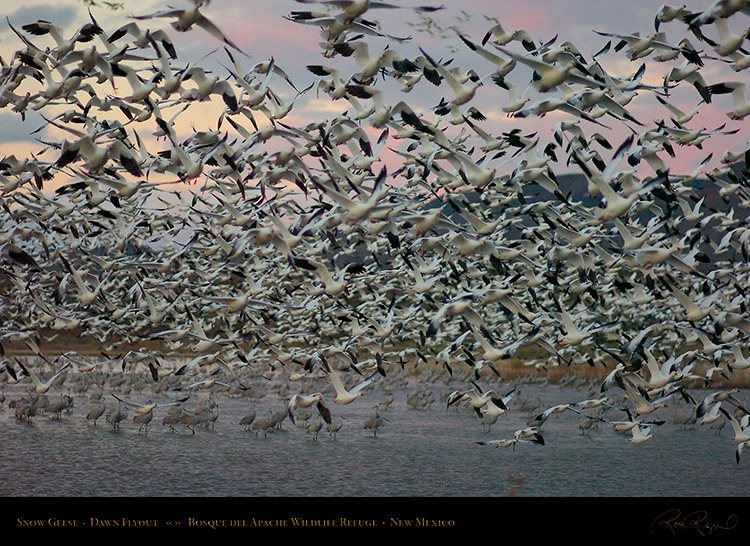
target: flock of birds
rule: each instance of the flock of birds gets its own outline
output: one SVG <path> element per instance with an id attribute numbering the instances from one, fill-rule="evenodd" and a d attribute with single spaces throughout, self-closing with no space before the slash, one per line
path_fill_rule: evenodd
<path id="1" fill-rule="evenodd" d="M 370 386 L 416 365 L 445 375 L 467 373 L 466 388 L 449 394 L 447 405 L 468 403 L 481 418 L 496 419 L 514 408 L 513 396 L 482 389 L 479 383 L 501 377 L 505 361 L 533 353 L 540 374 L 555 367 L 606 369 L 596 397 L 544 409 L 510 437 L 483 445 L 543 444 L 542 426 L 552 415 L 567 411 L 612 424 L 635 444 L 651 439 L 659 409 L 679 399 L 693 406 L 697 418 L 731 421 L 737 461 L 750 440 L 749 411 L 722 382 L 740 381 L 748 367 L 750 246 L 748 149 L 728 150 L 721 158 L 705 157 L 691 173 L 675 172 L 668 164 L 678 153 L 735 138 L 750 110 L 742 78 L 750 66 L 746 40 L 750 1 L 718 0 L 699 13 L 666 4 L 655 16 L 653 34 L 597 32 L 606 42 L 594 54 L 584 54 L 572 43 L 492 24 L 481 38 L 451 27 L 470 70 L 409 38 L 387 34 L 370 16 L 380 9 L 408 9 L 371 0 L 297 0 L 305 6 L 286 17 L 292 23 L 320 28 L 322 63 L 308 65 L 309 86 L 293 80 L 276 57 L 257 63 L 201 12 L 209 2 L 196 0 L 192 6 L 137 17 L 109 32 L 93 18 L 72 33 L 44 20 L 12 28 L 21 46 L 0 68 L 0 107 L 25 119 L 32 112 L 45 122 L 34 134 L 41 148 L 25 157 L 6 155 L 0 162 L 0 278 L 1 344 L 30 350 L 37 370 L 4 348 L 1 366 L 4 382 L 30 381 L 31 394 L 45 395 L 68 367 L 80 373 L 147 371 L 157 385 L 185 379 L 159 402 L 136 403 L 113 391 L 118 407 L 106 418 L 114 427 L 135 409 L 135 422 L 146 428 L 156 408 L 169 407 L 168 416 L 193 427 L 202 417 L 184 410 L 185 391 L 220 387 L 241 393 L 281 377 L 290 390 L 309 377 L 325 378 L 326 389 L 290 394 L 284 414 L 292 418 L 314 407 L 332 435 L 341 423 L 330 411 L 366 397 Z M 209 32 L 218 42 L 219 69 L 210 70 L 179 58 L 165 21 L 177 32 Z M 344 111 L 311 121 L 294 108 L 312 96 Z M 711 107 L 727 117 L 711 129 L 690 123 Z M 54 351 L 56 340 L 76 339 L 94 351 Z M 204 111 L 218 112 L 208 127 L 179 128 L 185 119 L 198 124 Z M 549 132 L 524 129 L 546 115 L 558 120 Z M 633 64 L 629 75 L 605 69 L 623 59 Z M 441 6 L 407 8 L 423 16 L 441 11 Z M 697 106 L 684 112 L 676 97 L 692 97 Z M 375 434 L 384 421 L 377 410 L 368 429 Z M 586 412 L 608 406 L 607 419 Z M 671 42 L 667 28 L 688 36 Z M 556 172 L 574 170 L 583 183 Z M 417 106 L 437 93 L 437 105 Z M 729 69 L 732 79 L 714 79 Z M 707 398 L 695 390 L 715 389 Z"/>

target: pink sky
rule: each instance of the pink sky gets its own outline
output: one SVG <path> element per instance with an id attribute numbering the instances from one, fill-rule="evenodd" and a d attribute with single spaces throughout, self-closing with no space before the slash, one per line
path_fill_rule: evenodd
<path id="1" fill-rule="evenodd" d="M 644 35 L 653 32 L 653 18 L 661 2 L 645 1 L 636 3 L 575 1 L 548 2 L 536 1 L 498 3 L 492 0 L 470 0 L 463 2 L 446 2 L 445 10 L 429 15 L 445 28 L 455 25 L 477 43 L 492 24 L 485 16 L 495 17 L 508 29 L 523 28 L 540 41 L 558 35 L 557 44 L 569 39 L 587 59 L 608 40 L 592 30 L 618 33 L 639 32 Z M 343 75 L 357 72 L 353 59 L 325 59 L 318 46 L 320 36 L 318 27 L 293 23 L 282 17 L 295 10 L 323 11 L 322 6 L 291 1 L 262 1 L 248 2 L 215 0 L 202 11 L 228 36 L 252 56 L 252 60 L 240 57 L 242 65 L 248 69 L 255 63 L 272 57 L 302 89 L 318 79 L 304 68 L 309 64 L 325 64 L 341 68 Z M 416 14 L 403 10 L 372 10 L 366 16 L 381 21 L 383 31 L 396 35 L 412 35 L 412 43 L 391 45 L 407 54 L 418 54 L 417 45 L 438 59 L 454 58 L 454 65 L 473 67 L 480 74 L 489 72 L 492 66 L 467 49 L 450 30 L 439 40 L 406 23 L 420 21 Z M 180 53 L 179 62 L 196 62 L 226 75 L 219 63 L 229 65 L 221 43 L 202 29 L 197 28 L 183 34 L 170 30 Z M 711 151 L 717 160 L 726 149 L 736 150 L 746 145 L 746 138 L 739 134 L 730 137 L 710 139 L 702 151 L 692 147 L 678 148 L 678 159 L 672 161 L 674 172 L 688 173 Z M 539 131 L 546 141 L 552 140 L 547 130 L 562 117 L 550 113 L 546 118 L 509 119 L 499 116 L 480 123 L 487 131 L 498 132 L 521 126 L 525 132 Z M 726 122 L 728 129 L 741 127 L 741 122 L 730 121 L 724 113 L 732 107 L 729 95 L 715 97 L 713 105 L 705 105 L 689 126 L 713 129 Z M 94 16 L 109 32 L 128 21 L 130 13 L 149 14 L 164 8 L 160 2 L 127 3 L 126 10 L 93 9 Z M 668 119 L 668 112 L 646 93 L 631 104 L 633 115 L 648 125 L 656 119 Z M 419 90 L 427 93 L 394 96 L 394 100 L 406 100 L 417 110 L 427 111 L 449 92 L 443 85 L 438 91 L 423 85 Z M 313 88 L 305 96 L 299 97 L 291 114 L 284 122 L 303 125 L 316 115 L 333 115 L 327 112 L 305 110 L 317 103 Z M 27 22 L 14 16 L 47 13 L 44 2 L 6 2 L 1 10 L 18 27 Z M 492 112 L 499 110 L 498 100 L 505 101 L 505 93 L 490 82 L 477 92 L 475 105 L 481 110 Z M 69 34 L 89 18 L 81 1 L 54 2 L 52 13 L 73 13 L 77 16 L 66 29 Z M 607 69 L 621 75 L 635 71 L 640 63 L 623 61 L 624 54 L 611 52 L 601 60 Z M 678 107 L 688 110 L 698 103 L 698 93 L 684 84 L 671 98 Z M 648 60 L 646 81 L 659 84 L 667 65 Z M 683 24 L 672 22 L 662 26 L 674 44 L 686 35 Z M 3 56 L 7 57 L 20 40 L 5 29 L 0 44 Z M 191 107 L 191 123 L 196 126 L 203 124 L 208 128 L 215 124 L 215 118 L 201 119 L 203 112 Z M 511 75 L 516 85 L 523 87 L 529 81 L 530 71 L 520 66 Z M 710 84 L 740 77 L 728 69 L 707 76 Z M 615 143 L 628 135 L 617 120 L 604 118 L 602 122 L 618 129 L 611 136 Z M 384 38 L 368 37 L 371 55 L 389 44 Z M 148 28 L 168 28 L 170 19 L 154 18 L 152 23 L 141 21 Z M 272 86 L 289 99 L 294 95 L 290 88 L 277 79 Z M 582 120 L 581 125 L 591 131 L 603 129 Z M 705 3 L 691 2 L 688 6 L 699 10 Z M 691 37 L 696 47 L 708 47 Z M 215 116 L 215 109 L 209 108 L 204 114 Z M 401 2 L 406 5 L 421 5 L 421 2 Z M 0 135 L 4 141 L 10 140 L 7 135 Z"/>

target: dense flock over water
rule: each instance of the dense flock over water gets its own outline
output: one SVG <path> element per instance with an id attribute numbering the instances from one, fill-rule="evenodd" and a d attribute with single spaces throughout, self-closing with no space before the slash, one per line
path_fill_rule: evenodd
<path id="1" fill-rule="evenodd" d="M 333 409 L 332 422 L 342 427 L 331 433 L 317 412 L 295 411 L 295 425 L 288 416 L 289 393 L 325 389 L 325 377 L 301 380 L 292 391 L 280 377 L 267 386 L 254 381 L 250 390 L 242 393 L 220 388 L 180 392 L 160 391 L 145 373 L 125 379 L 116 372 L 96 383 L 92 374 L 70 374 L 30 420 L 19 420 L 8 403 L 29 396 L 25 385 L 5 386 L 0 391 L 6 397 L 0 415 L 4 455 L 0 464 L 3 491 L 10 496 L 333 496 L 498 496 L 742 496 L 748 479 L 748 466 L 734 462 L 730 428 L 724 419 L 703 426 L 688 403 L 678 400 L 658 417 L 665 422 L 655 427 L 654 439 L 643 445 L 632 445 L 629 432 L 616 432 L 614 422 L 627 420 L 624 411 L 602 407 L 581 412 L 595 419 L 570 411 L 550 416 L 540 428 L 545 444 L 520 441 L 514 446 L 496 447 L 481 444 L 499 438 L 512 438 L 515 431 L 525 428 L 548 407 L 594 397 L 601 381 L 571 376 L 559 383 L 547 383 L 527 377 L 487 383 L 503 394 L 513 391 L 508 413 L 494 420 L 479 417 L 468 403 L 446 404 L 452 392 L 468 379 L 394 373 L 372 387 L 358 404 Z M 116 426 L 108 417 L 119 409 L 113 393 L 122 399 L 145 404 L 148 400 L 173 401 L 190 396 L 181 406 L 186 414 L 206 416 L 201 423 L 170 422 L 171 407 L 156 408 L 147 427 L 132 420 L 137 414 L 132 407 Z M 55 413 L 54 404 L 70 396 L 69 407 Z M 107 411 L 94 422 L 91 415 L 103 404 Z M 376 410 L 382 422 L 372 429 Z M 625 400 L 611 400 L 617 409 Z M 257 426 L 272 418 L 280 421 Z"/>
<path id="2" fill-rule="evenodd" d="M 125 17 L 110 29 L 101 27 L 93 11 L 71 29 L 44 20 L 8 23 L 16 48 L 0 66 L 0 107 L 4 114 L 40 120 L 32 149 L 0 159 L 0 358 L 4 489 L 13 495 L 555 495 L 742 495 L 750 433 L 747 392 L 750 286 L 749 174 L 743 121 L 750 113 L 745 89 L 748 1 L 718 0 L 702 10 L 666 5 L 631 35 L 596 29 L 600 47 L 582 52 L 565 30 L 545 37 L 486 18 L 485 33 L 474 36 L 443 20 L 445 6 L 395 6 L 362 0 L 289 2 L 288 28 L 320 30 L 302 74 L 287 72 L 284 58 L 256 59 L 212 20 L 213 3 L 197 0 L 185 7 Z M 208 32 L 218 49 L 202 59 L 183 58 L 172 36 Z M 414 29 L 414 37 L 376 24 L 377 12 L 395 12 Z M 439 29 L 446 43 L 426 37 Z"/>

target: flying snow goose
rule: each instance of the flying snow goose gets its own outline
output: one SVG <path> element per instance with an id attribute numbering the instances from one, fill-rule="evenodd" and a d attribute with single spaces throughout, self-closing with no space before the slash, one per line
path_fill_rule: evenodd
<path id="1" fill-rule="evenodd" d="M 170 9 L 157 12 L 150 15 L 140 16 L 132 16 L 133 19 L 140 20 L 146 20 L 156 18 L 176 18 L 171 24 L 173 28 L 180 32 L 187 32 L 195 25 L 197 25 L 219 40 L 223 42 L 244 55 L 249 57 L 246 53 L 235 44 L 213 23 L 199 11 L 203 6 L 208 4 L 211 0 L 193 0 L 195 4 L 191 7 L 186 9 Z"/>
<path id="2" fill-rule="evenodd" d="M 712 94 L 718 94 L 731 93 L 733 101 L 734 109 L 726 114 L 731 120 L 741 120 L 750 115 L 750 103 L 745 96 L 745 82 L 732 81 L 714 85 L 707 87 Z"/>
<path id="3" fill-rule="evenodd" d="M 539 77 L 533 81 L 533 85 L 541 92 L 544 93 L 555 88 L 560 84 L 565 82 L 582 84 L 591 88 L 600 88 L 605 87 L 604 83 L 582 73 L 573 71 L 578 69 L 580 63 L 573 61 L 569 61 L 560 66 L 549 64 L 537 59 L 519 55 L 501 47 L 498 48 L 501 52 L 515 60 L 532 68 Z"/>
<path id="4" fill-rule="evenodd" d="M 293 395 L 288 404 L 288 414 L 292 424 L 296 424 L 294 418 L 293 411 L 299 408 L 308 408 L 319 402 L 323 399 L 323 395 L 320 393 L 313 393 L 308 395 L 298 394 Z"/>
<path id="5" fill-rule="evenodd" d="M 364 394 L 362 391 L 373 381 L 378 372 L 375 372 L 350 390 L 346 389 L 337 372 L 333 367 L 329 365 L 325 359 L 321 360 L 323 368 L 330 379 L 336 393 L 334 400 L 335 403 L 344 405 L 352 403 Z"/>
<path id="6" fill-rule="evenodd" d="M 301 3 L 312 3 L 321 4 L 334 7 L 340 9 L 345 24 L 352 23 L 355 19 L 359 18 L 371 9 L 402 9 L 406 6 L 373 0 L 296 0 Z M 443 9 L 443 6 L 418 6 L 406 8 L 419 12 L 434 12 Z"/>
<path id="7" fill-rule="evenodd" d="M 31 378 L 34 384 L 34 391 L 38 394 L 45 394 L 50 390 L 56 379 L 70 366 L 70 362 L 64 366 L 48 379 L 45 381 L 41 381 L 37 375 L 26 367 L 20 360 L 16 360 L 24 373 Z"/>

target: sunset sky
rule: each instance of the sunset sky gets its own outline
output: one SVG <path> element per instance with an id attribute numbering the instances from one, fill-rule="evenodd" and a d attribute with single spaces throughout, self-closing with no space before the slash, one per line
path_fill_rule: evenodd
<path id="1" fill-rule="evenodd" d="M 419 46 L 437 59 L 453 59 L 453 66 L 472 67 L 481 75 L 489 74 L 491 66 L 468 49 L 448 27 L 454 26 L 478 43 L 493 24 L 488 18 L 493 16 L 507 29 L 525 28 L 540 44 L 557 36 L 556 44 L 570 40 L 587 59 L 609 40 L 593 31 L 625 34 L 639 32 L 644 36 L 654 32 L 654 17 L 662 2 L 654 0 L 632 3 L 604 1 L 516 2 L 499 2 L 492 0 L 469 0 L 461 2 L 445 1 L 445 9 L 428 15 L 444 30 L 441 36 L 429 31 L 425 18 L 406 10 L 370 10 L 366 16 L 379 21 L 383 32 L 398 36 L 412 36 L 411 42 L 392 45 L 405 55 L 419 55 Z M 294 10 L 326 11 L 323 6 L 289 0 L 244 2 L 225 0 L 214 0 L 201 11 L 253 59 L 237 57 L 248 70 L 256 63 L 271 58 L 288 73 L 300 90 L 318 81 L 304 66 L 311 64 L 324 64 L 341 68 L 343 74 L 355 73 L 356 66 L 351 59 L 325 59 L 319 47 L 320 31 L 317 26 L 297 24 L 283 18 Z M 10 58 L 21 42 L 7 26 L 6 17 L 17 28 L 40 19 L 52 21 L 70 34 L 89 20 L 85 3 L 75 0 L 51 2 L 13 0 L 1 3 L 0 52 L 4 60 Z M 168 17 L 139 22 L 143 28 L 166 28 L 175 41 L 179 56 L 176 65 L 189 62 L 227 75 L 228 60 L 219 41 L 199 27 L 183 34 L 170 29 Z M 489 84 L 477 94 L 477 105 L 488 118 L 484 128 L 496 127 L 503 132 L 518 126 L 530 132 L 550 127 L 563 116 L 554 112 L 545 118 L 508 119 L 500 112 L 506 93 Z M 24 123 L 15 112 L 3 111 L 0 115 L 0 140 L 3 155 L 33 149 L 33 137 L 28 134 L 44 123 L 32 112 Z M 314 88 L 296 99 L 294 108 L 284 122 L 298 126 L 345 111 L 349 105 L 333 103 Z M 129 15 L 147 15 L 167 8 L 161 1 L 124 1 L 124 8 L 115 10 L 99 6 L 91 8 L 92 15 L 108 33 L 131 21 Z M 711 139 L 702 150 L 680 149 L 673 168 L 689 172 L 712 151 L 716 160 L 728 149 L 738 151 L 748 144 L 742 133 L 721 139 Z M 600 59 L 607 70 L 616 75 L 631 75 L 643 61 L 648 62 L 644 83 L 660 85 L 667 66 L 650 60 L 628 61 L 623 52 L 611 51 Z M 742 122 L 731 122 L 724 114 L 731 106 L 731 97 L 724 95 L 705 105 L 691 123 L 691 127 L 713 129 L 726 122 L 727 129 L 740 127 Z M 633 115 L 647 125 L 656 119 L 668 119 L 669 113 L 650 97 L 646 100 L 635 99 L 630 107 Z M 214 126 L 220 108 L 206 105 L 199 109 L 191 108 L 189 124 L 185 118 L 180 130 L 188 132 L 204 123 L 206 128 Z M 441 96 L 410 95 L 398 94 L 394 100 L 407 100 L 415 110 L 427 111 L 436 105 Z M 671 97 L 677 107 L 688 110 L 697 105 L 701 98 L 688 84 Z M 661 25 L 673 44 L 687 36 L 698 49 L 709 47 L 684 31 L 684 25 L 673 22 Z M 711 83 L 739 78 L 728 67 L 718 72 L 707 67 L 703 76 Z M 521 66 L 510 75 L 520 89 L 528 84 L 530 72 Z M 294 99 L 295 92 L 280 80 L 275 80 L 272 88 L 289 100 Z M 367 37 L 371 55 L 390 42 L 382 38 Z M 30 37 L 36 45 L 54 44 L 50 37 Z M 688 2 L 688 8 L 700 10 L 706 2 Z M 620 126 L 612 139 L 625 138 L 627 134 Z M 174 1 L 173 7 L 188 6 L 188 1 Z M 402 5 L 422 5 L 411 0 Z M 677 66 L 684 61 L 677 59 L 670 64 Z M 612 127 L 621 125 L 612 119 Z M 528 96 L 539 97 L 533 90 Z M 524 53 L 516 43 L 515 50 Z"/>

